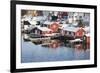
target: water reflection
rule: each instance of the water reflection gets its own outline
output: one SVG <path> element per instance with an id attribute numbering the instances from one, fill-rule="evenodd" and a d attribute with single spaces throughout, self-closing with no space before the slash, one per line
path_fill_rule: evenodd
<path id="1" fill-rule="evenodd" d="M 57 39 L 47 40 L 35 41 L 37 40 L 33 41 L 27 41 L 23 40 L 23 37 L 22 39 L 22 53 L 21 60 L 22 58 L 21 62 L 23 63 L 30 62 L 39 62 L 54 61 L 66 61 L 71 60 L 69 61 L 74 60 L 86 60 L 90 58 L 90 46 L 89 44 L 85 44 L 85 45 L 82 43 L 75 44 L 62 41 Z"/>
<path id="2" fill-rule="evenodd" d="M 51 40 L 47 40 L 43 41 L 45 40 L 41 41 L 32 41 L 33 44 L 37 45 L 41 45 L 41 47 L 55 48 L 61 47 L 61 46 L 73 48 L 76 48 L 80 50 L 82 49 L 85 50 L 90 48 L 90 44 L 85 44 L 81 43 L 75 44 L 71 43 L 73 44 L 66 42 L 68 43 L 55 39 Z"/>

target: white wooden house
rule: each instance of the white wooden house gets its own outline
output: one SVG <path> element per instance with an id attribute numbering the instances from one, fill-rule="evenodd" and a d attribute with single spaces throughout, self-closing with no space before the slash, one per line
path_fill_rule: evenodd
<path id="1" fill-rule="evenodd" d="M 31 31 L 32 33 L 37 34 L 43 36 L 51 36 L 52 34 L 52 30 L 46 27 L 41 27 L 40 26 L 33 28 Z"/>

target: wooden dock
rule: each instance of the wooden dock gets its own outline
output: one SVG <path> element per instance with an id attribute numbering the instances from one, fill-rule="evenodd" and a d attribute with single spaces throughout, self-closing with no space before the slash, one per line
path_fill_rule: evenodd
<path id="1" fill-rule="evenodd" d="M 52 38 L 48 37 L 43 37 L 45 38 L 29 38 L 31 42 L 32 41 L 41 41 L 50 40 Z"/>

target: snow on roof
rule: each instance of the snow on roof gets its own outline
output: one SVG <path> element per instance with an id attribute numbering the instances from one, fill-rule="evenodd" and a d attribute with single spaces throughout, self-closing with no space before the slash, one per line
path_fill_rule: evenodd
<path id="1" fill-rule="evenodd" d="M 26 16 L 23 16 L 22 20 L 26 21 L 30 21 L 32 17 L 33 16 L 29 16 L 25 15 Z"/>
<path id="2" fill-rule="evenodd" d="M 55 23 L 59 24 L 59 22 L 56 22 L 46 21 L 43 23 L 49 25 Z"/>
<path id="3" fill-rule="evenodd" d="M 63 27 L 66 27 L 70 25 L 71 24 L 62 24 Z"/>
<path id="4" fill-rule="evenodd" d="M 46 17 L 44 16 L 36 16 L 38 17 L 26 18 L 24 19 L 30 22 L 30 24 L 34 25 L 37 24 L 37 21 L 41 21 L 45 20 Z"/>
<path id="5" fill-rule="evenodd" d="M 36 23 L 38 22 L 33 20 L 28 22 L 30 22 L 30 24 L 34 25 L 38 24 Z"/>
<path id="6" fill-rule="evenodd" d="M 90 36 L 90 33 L 84 35 L 89 36 Z"/>
<path id="7" fill-rule="evenodd" d="M 72 31 L 70 32 L 75 32 L 81 28 L 78 27 L 67 27 L 63 28 L 63 30 Z"/>
<path id="8" fill-rule="evenodd" d="M 35 21 L 41 21 L 46 19 L 46 17 L 44 16 L 35 16 L 37 17 L 33 17 L 32 20 Z"/>
<path id="9" fill-rule="evenodd" d="M 77 26 L 78 24 L 78 22 L 74 22 L 76 23 L 72 23 L 72 25 Z"/>
<path id="10" fill-rule="evenodd" d="M 24 16 L 23 19 L 25 21 L 31 21 L 29 22 L 34 21 L 41 21 L 46 19 L 46 17 L 44 16 L 35 16 L 37 17 L 33 16 L 35 17 L 29 16 Z"/>
<path id="11" fill-rule="evenodd" d="M 90 31 L 90 27 L 85 27 L 84 30 L 88 32 Z"/>
<path id="12" fill-rule="evenodd" d="M 53 23 L 49 21 L 45 21 L 44 24 L 51 24 Z"/>
<path id="13" fill-rule="evenodd" d="M 62 25 L 58 28 L 62 29 L 69 26 L 71 24 L 60 24 Z"/>
<path id="14" fill-rule="evenodd" d="M 42 27 L 38 26 L 37 28 L 41 30 L 42 31 L 52 31 L 52 30 L 46 27 Z"/>

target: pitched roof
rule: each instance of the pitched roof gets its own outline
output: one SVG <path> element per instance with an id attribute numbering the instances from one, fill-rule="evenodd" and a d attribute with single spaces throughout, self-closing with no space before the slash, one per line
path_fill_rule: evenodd
<path id="1" fill-rule="evenodd" d="M 45 21 L 44 24 L 50 25 L 54 23 L 60 24 L 58 23 L 60 22 L 57 22 Z"/>
<path id="2" fill-rule="evenodd" d="M 62 29 L 64 30 L 74 32 L 78 31 L 80 28 L 78 27 L 66 27 Z"/>
<path id="3" fill-rule="evenodd" d="M 37 28 L 42 31 L 52 31 L 52 30 L 46 27 L 42 27 L 38 26 Z"/>
<path id="4" fill-rule="evenodd" d="M 70 24 L 60 24 L 60 27 L 58 28 L 62 29 L 66 27 L 69 27 Z"/>
<path id="5" fill-rule="evenodd" d="M 85 27 L 84 30 L 88 32 L 90 32 L 90 27 Z"/>
<path id="6" fill-rule="evenodd" d="M 30 22 L 30 24 L 34 25 L 38 24 L 36 23 L 38 22 L 33 20 L 28 22 Z"/>
<path id="7" fill-rule="evenodd" d="M 41 21 L 46 19 L 46 17 L 44 16 L 35 16 L 37 17 L 33 17 L 32 20 L 35 21 Z"/>
<path id="8" fill-rule="evenodd" d="M 90 33 L 84 35 L 89 36 L 90 36 Z"/>

